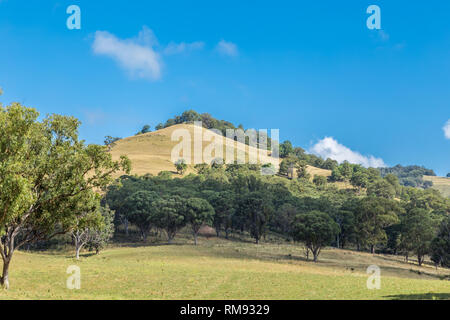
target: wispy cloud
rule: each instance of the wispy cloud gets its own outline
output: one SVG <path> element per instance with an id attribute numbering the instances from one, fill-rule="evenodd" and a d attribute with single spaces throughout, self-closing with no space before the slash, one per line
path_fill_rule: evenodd
<path id="1" fill-rule="evenodd" d="M 444 134 L 446 139 L 450 139 L 450 118 L 446 123 L 443 128 Z"/>
<path id="2" fill-rule="evenodd" d="M 184 52 L 188 52 L 196 50 L 200 50 L 204 48 L 204 43 L 200 41 L 195 41 L 197 42 L 187 43 L 183 42 L 179 43 L 175 43 L 173 42 L 169 43 L 165 49 L 163 51 L 164 54 L 168 55 L 179 54 Z"/>
<path id="3" fill-rule="evenodd" d="M 386 165 L 381 158 L 376 158 L 370 155 L 366 157 L 358 152 L 352 150 L 345 146 L 341 144 L 332 137 L 325 137 L 310 148 L 310 152 L 319 156 L 323 157 L 324 159 L 329 158 L 333 159 L 341 163 L 344 161 L 347 161 L 354 164 L 359 164 L 365 167 L 386 167 Z"/>
<path id="4" fill-rule="evenodd" d="M 133 77 L 150 79 L 151 80 L 158 80 L 161 76 L 162 62 L 160 56 L 153 47 L 157 44 L 156 38 L 150 29 L 144 27 L 137 38 L 121 40 L 114 35 L 106 31 L 96 31 L 93 46 L 94 53 L 98 55 L 104 55 L 113 59 L 125 70 Z"/>
<path id="5" fill-rule="evenodd" d="M 95 54 L 100 55 L 107 56 L 115 60 L 131 77 L 155 80 L 160 79 L 162 75 L 163 55 L 173 55 L 196 50 L 200 50 L 204 48 L 204 43 L 200 41 L 175 43 L 171 42 L 166 46 L 161 45 L 153 31 L 144 25 L 137 37 L 129 39 L 120 39 L 116 36 L 106 31 L 96 31 L 92 47 Z"/>
<path id="6" fill-rule="evenodd" d="M 222 40 L 217 44 L 216 49 L 219 53 L 220 53 L 224 55 L 231 56 L 233 57 L 238 56 L 239 52 L 238 51 L 237 45 L 231 42 L 228 42 L 224 40 Z"/>

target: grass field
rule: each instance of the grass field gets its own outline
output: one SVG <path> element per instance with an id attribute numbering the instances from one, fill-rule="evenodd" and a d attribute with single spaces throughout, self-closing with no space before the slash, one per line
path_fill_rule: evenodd
<path id="1" fill-rule="evenodd" d="M 429 176 L 424 176 L 424 180 L 432 181 L 433 183 L 433 187 L 431 188 L 434 188 L 440 191 L 444 196 L 449 197 L 450 197 L 450 178 L 443 177 Z"/>
<path id="2" fill-rule="evenodd" d="M 306 261 L 301 247 L 287 244 L 263 244 L 257 245 L 243 242 L 201 238 L 200 246 L 195 247 L 186 240 L 174 245 L 147 245 L 133 244 L 108 249 L 99 255 L 84 254 L 80 261 L 74 260 L 72 252 L 46 253 L 35 253 L 17 252 L 14 258 L 10 276 L 11 287 L 10 291 L 0 291 L 0 299 L 450 299 L 450 281 L 441 279 L 450 275 L 449 269 L 436 270 L 430 266 L 420 267 L 402 262 L 403 258 L 332 249 L 323 250 L 318 263 Z M 365 270 L 371 263 L 381 267 L 381 290 L 368 290 L 366 286 L 367 276 Z M 66 269 L 70 264 L 81 267 L 81 290 L 66 289 Z"/>

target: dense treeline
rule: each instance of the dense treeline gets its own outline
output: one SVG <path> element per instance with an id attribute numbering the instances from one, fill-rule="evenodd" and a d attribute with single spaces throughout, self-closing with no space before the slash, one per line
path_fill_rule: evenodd
<path id="1" fill-rule="evenodd" d="M 434 171 L 421 166 L 404 166 L 399 165 L 389 168 L 379 168 L 380 173 L 382 177 L 383 177 L 389 174 L 393 174 L 399 178 L 399 183 L 404 186 L 416 187 L 427 188 L 432 186 L 432 182 L 423 180 L 424 175 L 432 176 L 436 176 Z"/>
<path id="2" fill-rule="evenodd" d="M 424 190 L 401 186 L 396 176 L 390 174 L 382 179 L 378 170 L 365 168 L 344 163 L 337 167 L 344 178 L 353 181 L 354 189 L 340 189 L 323 179 L 312 179 L 302 176 L 291 180 L 276 176 L 262 176 L 258 165 L 196 165 L 197 173 L 174 178 L 170 172 L 162 172 L 156 176 L 122 176 L 115 184 L 108 187 L 103 203 L 116 212 L 116 226 L 133 224 L 139 229 L 142 239 L 146 239 L 152 229 L 158 232 L 164 231 L 170 243 L 180 229 L 188 226 L 196 243 L 198 231 L 202 225 L 209 225 L 214 227 L 218 236 L 227 238 L 235 234 L 249 234 L 257 244 L 270 233 L 283 237 L 288 241 L 297 241 L 303 243 L 315 261 L 324 246 L 331 245 L 335 247 L 400 254 L 407 258 L 413 254 L 421 265 L 425 255 L 430 255 L 437 264 L 450 266 L 448 229 L 450 210 L 450 200 L 442 197 L 437 191 L 430 189 Z"/>

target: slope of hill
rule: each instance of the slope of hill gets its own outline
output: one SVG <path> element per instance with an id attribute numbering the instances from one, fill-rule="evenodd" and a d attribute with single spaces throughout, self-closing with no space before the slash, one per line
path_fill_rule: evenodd
<path id="1" fill-rule="evenodd" d="M 432 188 L 439 190 L 441 194 L 447 197 L 450 197 L 450 178 L 445 177 L 429 176 L 425 176 L 422 178 L 426 181 L 430 181 L 434 183 L 433 184 Z"/>
<path id="2" fill-rule="evenodd" d="M 268 155 L 256 157 L 259 151 L 255 148 L 219 135 L 207 129 L 195 126 L 191 124 L 178 124 L 160 130 L 122 139 L 116 142 L 112 148 L 111 152 L 114 159 L 118 159 L 122 155 L 127 155 L 132 162 L 132 173 L 142 175 L 147 173 L 156 174 L 162 171 L 174 171 L 174 164 L 171 160 L 171 153 L 174 148 L 181 140 L 172 141 L 172 137 L 175 131 L 189 133 L 191 137 L 191 163 L 194 163 L 194 133 L 195 127 L 204 136 L 211 136 L 209 142 L 205 137 L 202 146 L 202 150 L 204 153 L 206 148 L 214 147 L 220 145 L 219 141 L 223 141 L 223 158 L 227 161 L 226 152 L 226 146 L 235 146 L 235 158 L 238 151 L 244 151 L 247 162 L 250 156 L 258 158 L 258 163 L 264 164 L 269 163 L 273 164 L 276 169 L 279 165 L 279 160 Z M 186 172 L 193 172 L 193 166 L 192 164 Z"/>

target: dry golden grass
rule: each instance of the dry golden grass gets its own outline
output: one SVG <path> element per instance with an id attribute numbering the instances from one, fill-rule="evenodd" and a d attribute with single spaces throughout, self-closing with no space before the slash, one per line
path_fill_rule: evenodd
<path id="1" fill-rule="evenodd" d="M 194 130 L 199 130 L 198 132 L 205 137 L 202 146 L 202 152 L 211 147 L 220 146 L 220 140 L 223 147 L 223 157 L 227 162 L 226 147 L 234 145 L 235 149 L 234 156 L 237 157 L 238 150 L 244 152 L 245 156 L 245 161 L 249 161 L 250 156 L 255 158 L 259 164 L 271 163 L 278 169 L 278 159 L 274 158 L 269 155 L 258 155 L 257 149 L 221 136 L 209 130 L 189 124 L 179 124 L 153 132 L 126 138 L 116 142 L 111 151 L 113 159 L 117 159 L 122 155 L 127 155 L 132 162 L 132 174 L 142 175 L 148 173 L 153 174 L 157 174 L 162 171 L 175 171 L 174 165 L 171 159 L 171 154 L 173 149 L 181 140 L 172 141 L 172 137 L 175 131 L 180 132 L 183 130 L 191 135 L 191 154 L 190 161 L 194 164 Z M 194 172 L 193 165 L 190 165 L 186 173 Z M 216 153 L 212 152 L 213 159 Z M 185 160 L 189 160 L 184 156 L 182 156 Z"/>
<path id="2" fill-rule="evenodd" d="M 423 176 L 424 180 L 431 181 L 433 182 L 433 188 L 439 190 L 442 194 L 443 195 L 447 197 L 450 197 L 450 178 L 443 177 L 429 176 Z"/>
<path id="3" fill-rule="evenodd" d="M 13 260 L 10 274 L 11 290 L 0 292 L 0 299 L 450 299 L 449 280 L 438 280 L 450 273 L 448 269 L 436 269 L 430 266 L 419 267 L 404 262 L 401 257 L 379 255 L 327 248 L 321 253 L 318 264 L 305 260 L 302 246 L 283 243 L 262 243 L 258 245 L 246 242 L 200 237 L 198 246 L 192 246 L 192 239 L 181 235 L 174 245 L 133 243 L 120 247 L 110 248 L 98 255 L 83 254 L 80 261 L 73 259 L 73 251 L 54 253 L 37 253 L 17 252 Z M 70 290 L 66 288 L 66 268 L 72 264 L 81 268 L 81 290 Z M 367 290 L 366 283 L 368 276 L 365 271 L 369 265 L 378 265 L 381 270 L 381 290 Z"/>

